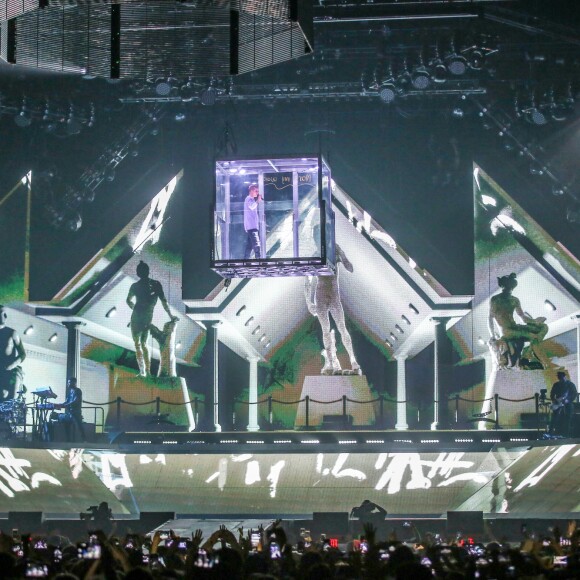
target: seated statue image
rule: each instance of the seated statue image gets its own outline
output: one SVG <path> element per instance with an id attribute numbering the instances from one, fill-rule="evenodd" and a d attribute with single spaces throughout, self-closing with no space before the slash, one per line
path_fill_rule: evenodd
<path id="1" fill-rule="evenodd" d="M 523 311 L 519 299 L 511 293 L 517 286 L 516 274 L 512 273 L 498 278 L 498 282 L 501 292 L 491 298 L 488 322 L 490 337 L 488 344 L 497 367 L 501 369 L 512 368 L 529 369 L 546 369 L 554 366 L 544 351 L 541 344 L 549 329 L 544 317 L 532 318 Z M 518 324 L 514 318 L 514 312 L 520 318 L 523 324 Z M 500 333 L 496 332 L 499 326 Z M 530 344 L 524 349 L 526 343 Z"/>
<path id="2" fill-rule="evenodd" d="M 344 312 L 340 297 L 338 264 L 342 264 L 347 271 L 353 273 L 353 266 L 337 243 L 336 245 L 337 267 L 336 275 L 326 276 L 307 277 L 305 285 L 305 295 L 308 309 L 310 313 L 318 318 L 322 328 L 323 342 L 324 348 L 321 354 L 324 358 L 324 365 L 321 371 L 322 375 L 360 375 L 362 372 L 355 356 L 350 335 L 346 327 Z M 341 339 L 350 359 L 351 369 L 343 370 L 337 357 L 334 330 L 331 330 L 330 319 L 331 314 L 340 335 Z"/>

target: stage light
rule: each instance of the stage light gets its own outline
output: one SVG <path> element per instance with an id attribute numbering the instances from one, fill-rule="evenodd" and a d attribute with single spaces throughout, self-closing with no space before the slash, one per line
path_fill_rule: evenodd
<path id="1" fill-rule="evenodd" d="M 393 346 L 391 342 L 387 339 L 385 339 L 385 341 L 386 345 L 390 348 L 393 348 Z"/>
<path id="2" fill-rule="evenodd" d="M 268 341 L 264 346 L 264 348 L 269 348 L 271 345 L 271 341 Z"/>
<path id="3" fill-rule="evenodd" d="M 485 345 L 485 342 L 481 336 L 479 336 L 477 340 L 480 345 Z"/>
<path id="4" fill-rule="evenodd" d="M 74 232 L 78 231 L 82 226 L 82 217 L 79 212 L 73 211 L 75 212 L 70 213 L 67 218 L 65 222 L 65 226 L 69 231 Z"/>
<path id="5" fill-rule="evenodd" d="M 550 300 L 546 299 L 544 302 L 544 308 L 548 311 L 552 311 L 550 312 L 556 311 L 557 308 L 556 307 Z"/>
<path id="6" fill-rule="evenodd" d="M 552 195 L 557 196 L 561 196 L 565 194 L 566 192 L 566 186 L 554 185 L 552 187 Z"/>
<path id="7" fill-rule="evenodd" d="M 172 87 L 169 81 L 165 79 L 161 79 L 156 80 L 155 91 L 158 96 L 167 96 L 172 92 Z"/>
<path id="8" fill-rule="evenodd" d="M 96 194 L 94 190 L 87 186 L 88 187 L 83 187 L 80 192 L 80 195 L 84 203 L 91 203 L 95 200 Z"/>
<path id="9" fill-rule="evenodd" d="M 252 332 L 251 334 L 254 335 L 258 333 L 261 327 L 260 326 L 259 324 Z"/>
<path id="10" fill-rule="evenodd" d="M 411 323 L 409 319 L 404 315 L 401 316 L 402 319 L 406 324 L 411 325 Z"/>
<path id="11" fill-rule="evenodd" d="M 485 52 L 480 48 L 476 47 L 472 49 L 469 55 L 469 66 L 474 70 L 482 70 L 485 60 Z"/>
<path id="12" fill-rule="evenodd" d="M 397 341 L 398 341 L 398 337 L 392 332 L 389 333 L 389 334 L 392 340 Z"/>
<path id="13" fill-rule="evenodd" d="M 249 325 L 254 319 L 254 317 L 252 316 L 245 322 L 245 326 L 249 326 Z"/>
<path id="14" fill-rule="evenodd" d="M 58 339 L 58 335 L 57 333 L 53 333 L 49 338 L 48 341 L 52 343 L 56 342 Z"/>
<path id="15" fill-rule="evenodd" d="M 30 126 L 32 122 L 32 118 L 27 108 L 26 99 L 22 100 L 21 108 L 19 112 L 14 118 L 15 123 L 18 127 L 25 128 Z"/>
<path id="16" fill-rule="evenodd" d="M 400 334 L 404 334 L 404 330 L 397 324 L 396 323 L 395 328 Z"/>
<path id="17" fill-rule="evenodd" d="M 580 223 L 580 208 L 577 206 L 572 207 L 572 206 L 567 208 L 566 214 L 566 218 L 569 223 Z"/>
<path id="18" fill-rule="evenodd" d="M 69 111 L 69 114 L 66 123 L 66 131 L 68 135 L 74 135 L 79 134 L 82 128 L 81 122 L 76 118 L 74 108 L 71 104 Z"/>
<path id="19" fill-rule="evenodd" d="M 418 315 L 419 314 L 419 310 L 411 303 L 409 303 L 409 307 L 414 313 Z"/>
<path id="20" fill-rule="evenodd" d="M 547 124 L 547 118 L 545 114 L 535 105 L 534 99 L 532 99 L 532 103 L 530 107 L 523 110 L 524 117 L 528 123 L 533 124 L 537 126 L 542 126 Z"/>
<path id="21" fill-rule="evenodd" d="M 411 258 L 409 256 L 408 260 L 409 264 L 412 269 L 415 269 L 417 266 L 416 262 Z"/>
<path id="22" fill-rule="evenodd" d="M 211 106 L 215 105 L 217 98 L 217 91 L 214 87 L 210 85 L 210 86 L 204 89 L 200 93 L 200 100 L 202 105 L 207 106 Z"/>
<path id="23" fill-rule="evenodd" d="M 383 82 L 379 88 L 378 93 L 380 98 L 384 103 L 389 104 L 393 102 L 396 98 L 396 88 L 393 82 L 389 81 L 387 82 Z"/>
<path id="24" fill-rule="evenodd" d="M 104 179 L 109 182 L 113 182 L 116 176 L 115 170 L 111 165 L 107 166 L 103 174 Z"/>
<path id="25" fill-rule="evenodd" d="M 236 312 L 236 316 L 238 316 L 238 318 L 241 314 L 246 308 L 246 306 L 244 305 L 239 308 L 240 309 Z"/>
<path id="26" fill-rule="evenodd" d="M 34 329 L 35 330 L 33 325 L 29 325 L 24 331 L 23 334 L 27 336 L 31 335 L 34 333 Z"/>
<path id="27" fill-rule="evenodd" d="M 264 334 L 260 337 L 259 342 L 261 343 L 265 341 L 267 337 L 266 338 L 266 334 Z"/>
<path id="28" fill-rule="evenodd" d="M 414 88 L 418 90 L 424 90 L 428 88 L 431 83 L 431 77 L 429 72 L 422 63 L 421 65 L 415 68 L 414 69 L 411 75 L 411 83 Z"/>
<path id="29" fill-rule="evenodd" d="M 177 341 L 176 346 L 175 345 L 176 350 L 180 350 L 182 347 L 182 343 L 181 341 Z"/>
<path id="30" fill-rule="evenodd" d="M 116 316 L 117 312 L 117 308 L 114 306 L 108 310 L 105 316 L 108 318 L 111 318 Z"/>
<path id="31" fill-rule="evenodd" d="M 467 67 L 467 59 L 461 55 L 456 52 L 455 46 L 453 40 L 451 43 L 450 53 L 446 56 L 445 61 L 448 70 L 452 75 L 459 76 L 465 74 Z"/>

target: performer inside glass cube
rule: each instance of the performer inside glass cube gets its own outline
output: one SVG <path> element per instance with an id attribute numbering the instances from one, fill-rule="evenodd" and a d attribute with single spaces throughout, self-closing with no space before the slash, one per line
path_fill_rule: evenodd
<path id="1" fill-rule="evenodd" d="M 262 200 L 259 190 L 258 184 L 252 183 L 249 187 L 249 191 L 244 203 L 244 228 L 246 232 L 246 244 L 244 254 L 244 259 L 249 260 L 253 251 L 256 259 L 261 259 L 261 245 L 259 233 L 259 204 Z"/>

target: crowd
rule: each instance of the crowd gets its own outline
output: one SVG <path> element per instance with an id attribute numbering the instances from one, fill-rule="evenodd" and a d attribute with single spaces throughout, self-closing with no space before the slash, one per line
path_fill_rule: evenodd
<path id="1" fill-rule="evenodd" d="M 172 531 L 157 531 L 151 536 L 129 534 L 123 538 L 97 531 L 88 533 L 82 542 L 74 544 L 62 535 L 37 536 L 17 533 L 0 535 L 0 578 L 10 579 L 31 578 L 52 578 L 62 580 L 148 580 L 199 579 L 254 580 L 297 579 L 312 580 L 341 579 L 372 579 L 417 580 L 443 578 L 451 580 L 520 578 L 535 579 L 557 579 L 580 578 L 580 532 L 572 521 L 563 535 L 556 527 L 550 531 L 550 536 L 539 538 L 526 533 L 518 546 L 493 540 L 486 545 L 456 536 L 452 541 L 445 541 L 437 535 L 427 534 L 412 541 L 400 542 L 392 533 L 388 539 L 380 539 L 374 526 L 369 524 L 364 527 L 364 536 L 339 545 L 333 538 L 320 537 L 316 542 L 303 530 L 296 544 L 291 544 L 279 521 L 267 529 L 231 531 L 222 526 L 205 540 L 200 529 L 193 533 L 191 538 L 177 537 Z"/>

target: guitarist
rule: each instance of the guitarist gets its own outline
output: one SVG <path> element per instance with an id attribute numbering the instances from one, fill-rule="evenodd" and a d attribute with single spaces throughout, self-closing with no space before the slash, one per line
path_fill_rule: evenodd
<path id="1" fill-rule="evenodd" d="M 574 404 L 578 397 L 576 386 L 569 380 L 568 380 L 564 371 L 557 371 L 558 381 L 554 383 L 550 394 L 552 415 L 550 423 L 550 433 L 566 437 L 570 436 L 571 426 L 571 421 L 573 414 Z"/>

